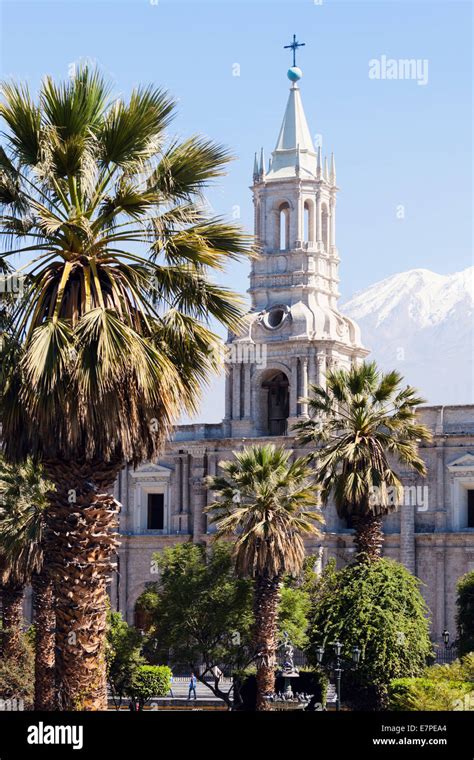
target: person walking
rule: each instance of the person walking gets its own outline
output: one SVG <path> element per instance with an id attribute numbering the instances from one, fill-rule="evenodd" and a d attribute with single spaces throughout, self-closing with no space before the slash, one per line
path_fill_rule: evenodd
<path id="1" fill-rule="evenodd" d="M 191 693 L 195 694 L 194 695 L 194 700 L 198 699 L 197 698 L 196 691 L 197 680 L 196 676 L 194 672 L 192 672 L 189 684 L 188 699 L 189 701 L 191 698 Z"/>

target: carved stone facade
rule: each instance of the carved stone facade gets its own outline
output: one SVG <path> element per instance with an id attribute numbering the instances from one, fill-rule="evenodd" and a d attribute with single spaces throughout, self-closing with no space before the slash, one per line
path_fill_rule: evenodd
<path id="1" fill-rule="evenodd" d="M 178 542 L 207 542 L 212 535 L 203 511 L 210 497 L 203 485 L 204 476 L 216 474 L 219 461 L 230 458 L 249 441 L 270 442 L 291 448 L 295 457 L 305 452 L 296 448 L 291 425 L 307 413 L 302 399 L 311 383 L 323 385 L 328 366 L 350 366 L 370 353 L 362 345 L 357 325 L 338 311 L 338 263 L 335 220 L 337 186 L 334 157 L 323 162 L 320 149 L 314 149 L 302 107 L 299 87 L 292 85 L 276 148 L 266 172 L 263 154 L 255 164 L 252 190 L 255 208 L 255 229 L 260 256 L 253 262 L 250 277 L 251 308 L 242 334 L 229 337 L 228 347 L 231 360 L 227 365 L 225 418 L 222 423 L 179 426 L 160 463 L 145 465 L 134 472 L 125 468 L 116 484 L 116 496 L 123 505 L 120 521 L 122 537 L 117 571 L 111 590 L 112 603 L 133 623 L 136 598 L 157 577 L 152 554 Z M 434 441 L 421 449 L 429 474 L 423 482 L 407 472 L 400 472 L 407 491 L 404 504 L 385 520 L 385 555 L 400 561 L 424 582 L 423 593 L 431 610 L 433 639 L 439 640 L 445 627 L 455 634 L 455 587 L 459 576 L 474 568 L 474 507 L 469 493 L 474 491 L 474 406 L 422 407 L 418 414 L 434 433 Z M 317 556 L 321 567 L 333 556 L 342 567 L 354 552 L 352 535 L 330 504 L 325 510 L 326 525 L 322 540 L 308 540 L 307 551 Z"/>
<path id="2" fill-rule="evenodd" d="M 424 481 L 402 471 L 402 480 L 406 487 L 404 503 L 397 512 L 385 519 L 385 555 L 401 562 L 424 582 L 422 591 L 431 611 L 433 638 L 439 641 L 444 628 L 455 632 L 455 588 L 458 577 L 474 568 L 474 524 L 468 510 L 469 491 L 474 491 L 474 405 L 445 407 L 424 407 L 419 409 L 419 417 L 434 433 L 434 441 L 420 450 L 428 468 L 428 477 Z M 232 458 L 233 451 L 241 449 L 247 441 L 237 438 L 224 438 L 216 435 L 216 425 L 188 425 L 180 428 L 159 464 L 145 466 L 134 472 L 124 470 L 116 488 L 116 495 L 123 505 L 121 516 L 122 543 L 119 552 L 119 566 L 111 590 L 112 602 L 132 623 L 136 599 L 146 586 L 157 578 L 152 558 L 154 553 L 178 542 L 207 542 L 213 534 L 201 509 L 208 503 L 209 495 L 203 487 L 203 478 L 216 472 L 219 461 Z M 307 544 L 308 552 L 321 557 L 323 567 L 330 557 L 335 557 L 339 567 L 349 562 L 354 550 L 351 532 L 337 516 L 334 506 L 330 504 L 324 511 L 326 523 L 322 540 L 310 540 Z M 165 504 L 164 529 L 147 530 L 147 505 L 144 496 L 154 489 L 166 493 Z M 291 447 L 295 457 L 303 453 L 288 435 L 258 438 L 261 443 L 270 442 Z"/>

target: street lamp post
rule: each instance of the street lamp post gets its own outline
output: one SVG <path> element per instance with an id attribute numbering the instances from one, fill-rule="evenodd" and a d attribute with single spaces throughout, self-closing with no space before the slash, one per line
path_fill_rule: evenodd
<path id="1" fill-rule="evenodd" d="M 336 675 L 336 710 L 340 712 L 341 704 L 341 683 L 342 667 L 341 658 L 342 644 L 337 640 L 333 645 L 334 651 L 336 658 L 335 677 Z"/>
<path id="2" fill-rule="evenodd" d="M 333 647 L 335 656 L 335 666 L 334 671 L 336 679 L 336 710 L 340 712 L 341 706 L 341 678 L 343 670 L 341 652 L 342 654 L 342 644 L 339 640 L 330 645 Z M 358 646 L 354 646 L 352 650 L 352 662 L 355 668 L 357 667 L 361 658 L 361 651 Z M 315 648 L 316 659 L 318 664 L 322 664 L 325 650 L 323 646 L 319 646 Z"/>
<path id="3" fill-rule="evenodd" d="M 450 635 L 449 631 L 446 629 L 445 628 L 442 635 L 445 647 L 446 651 L 447 650 L 449 645 Z"/>

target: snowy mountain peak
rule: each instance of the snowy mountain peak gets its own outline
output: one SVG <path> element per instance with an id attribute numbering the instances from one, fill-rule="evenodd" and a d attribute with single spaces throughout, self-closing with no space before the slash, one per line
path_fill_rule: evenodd
<path id="1" fill-rule="evenodd" d="M 472 310 L 474 302 L 474 266 L 463 271 L 449 275 L 441 275 L 425 269 L 416 269 L 393 275 L 356 294 L 345 304 L 341 306 L 341 310 L 357 320 L 365 318 L 367 315 L 377 313 L 378 325 L 387 319 L 396 309 L 400 317 L 400 310 L 404 310 L 419 327 L 426 327 L 444 320 L 458 304 L 463 304 L 463 309 Z"/>
<path id="2" fill-rule="evenodd" d="M 473 314 L 474 310 L 474 266 L 462 271 L 448 275 L 441 275 L 426 269 L 415 269 L 393 275 L 357 293 L 341 307 L 341 311 L 354 319 L 360 326 L 364 344 L 371 349 L 371 356 L 384 369 L 398 368 L 409 383 L 419 388 L 431 404 L 472 403 L 474 396 L 473 360 L 474 348 Z"/>

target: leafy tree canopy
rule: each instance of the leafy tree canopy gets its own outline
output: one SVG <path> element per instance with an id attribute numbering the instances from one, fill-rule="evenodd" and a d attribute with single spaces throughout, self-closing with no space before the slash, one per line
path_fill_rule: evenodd
<path id="1" fill-rule="evenodd" d="M 250 580 L 237 579 L 234 575 L 230 547 L 223 543 L 216 543 L 206 552 L 206 547 L 187 543 L 170 548 L 155 556 L 161 574 L 152 615 L 153 629 L 152 637 L 156 637 L 158 648 L 172 650 L 173 661 L 194 669 L 201 660 L 209 671 L 214 665 L 243 667 L 249 658 L 252 618 L 252 589 Z M 142 598 L 149 607 L 152 599 L 148 590 Z"/>
<path id="2" fill-rule="evenodd" d="M 433 650 L 429 636 L 428 610 L 420 592 L 420 582 L 399 563 L 385 558 L 376 563 L 363 564 L 357 563 L 336 571 L 334 563 L 329 563 L 313 595 L 313 604 L 310 617 L 309 645 L 309 659 L 316 665 L 315 646 L 324 645 L 327 653 L 331 653 L 331 643 L 339 640 L 343 645 L 343 656 L 351 660 L 353 646 L 358 646 L 362 651 L 362 658 L 358 668 L 346 682 L 353 681 L 356 687 L 374 692 L 374 697 L 379 706 L 384 703 L 388 683 L 394 678 L 421 675 Z"/>

